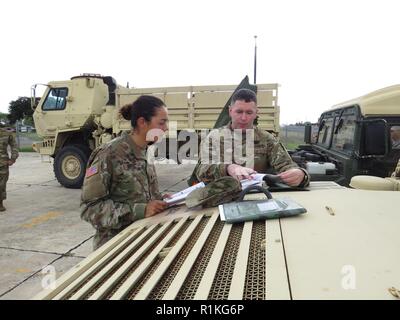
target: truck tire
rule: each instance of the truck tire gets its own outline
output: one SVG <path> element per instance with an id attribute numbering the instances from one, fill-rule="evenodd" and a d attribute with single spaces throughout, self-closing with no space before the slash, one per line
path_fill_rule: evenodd
<path id="1" fill-rule="evenodd" d="M 55 158 L 54 163 L 54 172 L 57 179 L 60 184 L 65 187 L 68 188 L 78 189 L 82 186 L 85 174 L 87 162 L 90 155 L 90 149 L 85 146 L 81 145 L 71 145 L 65 147 L 59 151 Z"/>

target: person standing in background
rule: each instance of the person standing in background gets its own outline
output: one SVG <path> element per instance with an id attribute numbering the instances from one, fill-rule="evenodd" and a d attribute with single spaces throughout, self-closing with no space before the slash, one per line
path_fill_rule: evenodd
<path id="1" fill-rule="evenodd" d="M 12 132 L 7 131 L 4 124 L 0 123 L 0 211 L 5 211 L 6 209 L 3 203 L 7 196 L 6 191 L 6 186 L 9 176 L 9 166 L 12 166 L 15 162 L 19 155 L 18 150 L 17 144 L 14 136 Z M 8 151 L 8 150 L 9 145 L 11 149 L 11 158 Z"/>

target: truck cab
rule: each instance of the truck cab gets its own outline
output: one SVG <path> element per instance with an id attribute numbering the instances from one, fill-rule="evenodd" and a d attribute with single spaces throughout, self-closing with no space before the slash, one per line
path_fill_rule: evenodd
<path id="1" fill-rule="evenodd" d="M 310 172 L 312 181 L 331 180 L 343 185 L 348 186 L 352 177 L 356 175 L 369 175 L 381 177 L 389 176 L 393 171 L 400 156 L 400 151 L 391 139 L 391 129 L 395 128 L 400 125 L 400 84 L 379 90 L 358 98 L 336 105 L 321 114 L 317 124 L 306 126 L 305 142 L 308 144 L 299 146 L 295 151 L 291 152 L 292 158 L 300 165 L 306 168 Z"/>
<path id="2" fill-rule="evenodd" d="M 48 83 L 42 97 L 36 106 L 36 86 L 33 85 L 32 106 L 35 110 L 33 116 L 38 135 L 42 137 L 43 141 L 34 145 L 34 149 L 42 155 L 48 155 L 54 158 L 54 170 L 57 180 L 66 187 L 77 188 L 81 186 L 84 177 L 86 164 L 92 150 L 96 145 L 94 133 L 97 127 L 95 120 L 103 114 L 108 104 L 115 104 L 115 91 L 117 86 L 115 80 L 111 77 L 107 77 L 91 74 L 84 74 L 65 81 L 53 81 Z"/>

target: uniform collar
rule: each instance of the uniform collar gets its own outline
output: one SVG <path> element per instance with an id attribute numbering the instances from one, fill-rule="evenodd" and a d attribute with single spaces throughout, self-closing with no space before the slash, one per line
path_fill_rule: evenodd
<path id="1" fill-rule="evenodd" d="M 132 154 L 135 158 L 143 160 L 146 160 L 147 158 L 146 156 L 147 148 L 142 148 L 137 145 L 133 140 L 130 135 L 130 132 L 127 131 L 122 133 L 123 140 L 129 145 L 130 149 L 130 154 Z"/>
<path id="2" fill-rule="evenodd" d="M 254 133 L 254 141 L 257 142 L 261 140 L 261 134 L 260 130 L 257 126 L 253 125 Z M 234 131 L 233 130 L 231 127 L 231 123 L 232 125 L 231 121 L 226 125 L 221 128 L 232 130 L 230 131 Z"/>

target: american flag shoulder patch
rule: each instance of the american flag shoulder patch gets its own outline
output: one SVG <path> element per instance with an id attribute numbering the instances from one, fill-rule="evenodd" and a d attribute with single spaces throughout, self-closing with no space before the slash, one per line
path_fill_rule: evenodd
<path id="1" fill-rule="evenodd" d="M 85 177 L 89 177 L 94 175 L 94 174 L 98 173 L 98 170 L 96 165 L 95 165 L 93 166 L 92 166 L 86 169 L 86 172 Z"/>

